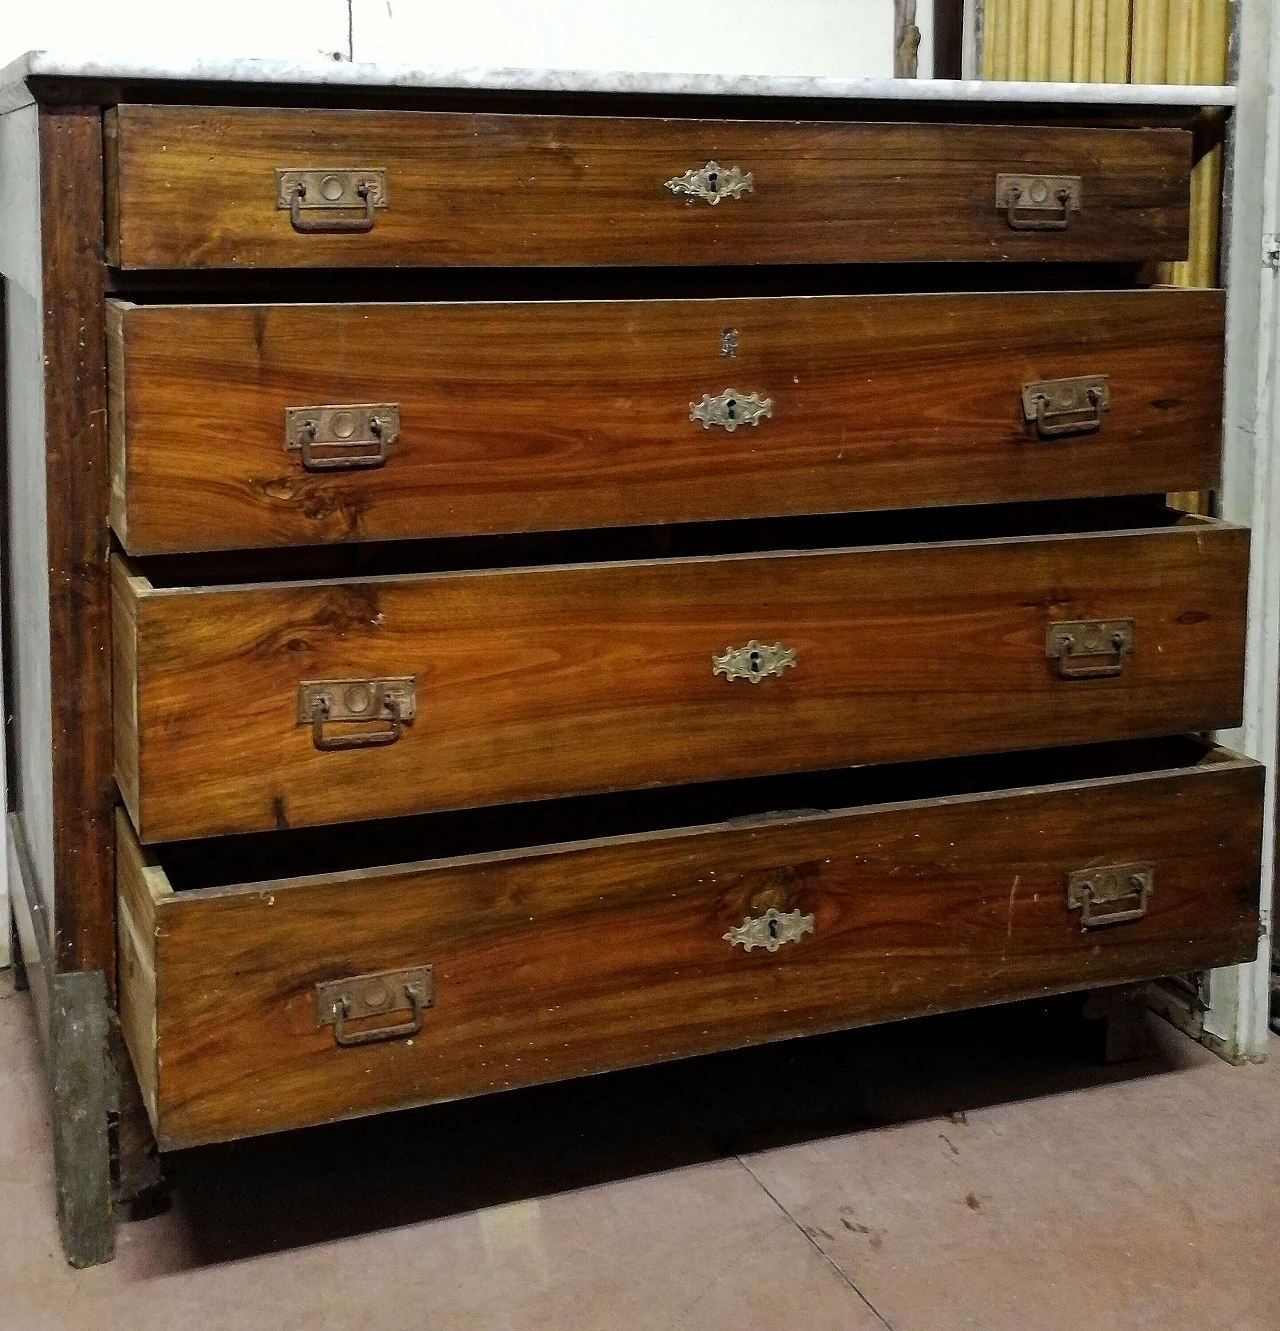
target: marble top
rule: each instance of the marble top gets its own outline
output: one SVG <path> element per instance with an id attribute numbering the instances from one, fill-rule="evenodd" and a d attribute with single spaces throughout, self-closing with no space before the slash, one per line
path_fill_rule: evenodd
<path id="1" fill-rule="evenodd" d="M 315 87 L 423 90 L 456 90 L 838 99 L 871 102 L 908 101 L 962 103 L 1115 106 L 1233 106 L 1237 92 L 1233 86 L 1101 84 L 747 75 L 469 67 L 438 67 L 378 62 L 365 63 L 317 59 L 304 61 L 215 58 L 182 58 L 163 63 L 101 56 L 91 59 L 48 51 L 31 51 L 0 70 L 0 112 L 31 102 L 26 81 L 38 77 L 119 81 L 197 81 L 243 85 L 284 84 Z"/>

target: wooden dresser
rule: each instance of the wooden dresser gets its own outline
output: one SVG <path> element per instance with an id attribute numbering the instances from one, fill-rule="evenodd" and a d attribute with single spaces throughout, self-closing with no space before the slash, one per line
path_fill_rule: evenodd
<path id="1" fill-rule="evenodd" d="M 1151 287 L 1152 264 L 1186 256 L 1195 104 L 1035 105 L 998 89 L 977 100 L 903 102 L 884 90 L 777 88 L 768 96 L 346 86 L 165 80 L 139 73 L 28 77 L 0 120 L 8 345 L 6 643 L 14 913 L 52 1069 L 63 1237 L 77 1263 L 109 1256 L 111 1200 L 145 1187 L 149 1129 L 161 1151 L 875 1021 L 1202 970 L 1255 956 L 1264 771 L 1208 738 L 1241 718 L 1249 532 L 1165 507 L 1165 492 L 1214 490 L 1220 476 L 1224 293 Z"/>

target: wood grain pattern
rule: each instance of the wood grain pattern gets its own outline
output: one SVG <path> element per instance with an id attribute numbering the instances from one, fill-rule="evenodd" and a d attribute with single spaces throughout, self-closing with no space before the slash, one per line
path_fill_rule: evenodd
<path id="1" fill-rule="evenodd" d="M 131 580 L 123 566 L 119 565 L 112 568 L 111 606 L 112 626 L 112 718 L 113 736 L 126 735 L 137 729 L 137 632 L 136 611 L 139 595 L 145 591 L 145 583 L 139 580 Z M 132 808 L 138 805 L 137 746 L 125 744 L 115 750 L 115 778 L 124 799 Z"/>
<path id="2" fill-rule="evenodd" d="M 124 546 L 134 554 L 522 531 L 1197 489 L 1217 484 L 1222 394 L 1223 296 L 1215 291 L 1087 292 L 484 304 L 151 306 L 110 303 L 112 522 Z M 282 444 L 286 408 L 343 402 L 398 402 L 402 426 L 387 466 L 376 470 L 311 473 Z M 1108 373 L 1113 404 L 1098 433 L 1045 442 L 1025 420 L 1019 395 L 1025 381 Z M 689 421 L 689 405 L 730 388 L 771 399 L 772 417 L 730 434 Z M 721 355 L 723 330 L 737 329 L 736 356 Z"/>
<path id="3" fill-rule="evenodd" d="M 220 268 L 316 266 L 698 264 L 905 261 L 937 259 L 1180 259 L 1186 256 L 1191 142 L 1185 131 L 1055 127 L 700 120 L 124 105 L 111 114 L 111 263 L 126 268 Z M 390 205 L 364 235 L 302 235 L 275 205 L 275 169 L 332 165 L 386 167 Z M 1013 230 L 995 204 L 995 176 L 1005 171 L 1082 175 L 1085 205 L 1063 232 Z M 666 190 L 664 182 L 713 161 L 753 173 L 754 194 L 714 205 Z"/>
<path id="4" fill-rule="evenodd" d="M 1248 960 L 1256 952 L 1263 769 L 1241 760 L 1080 783 L 708 827 L 330 876 L 179 893 L 140 891 L 136 842 L 127 855 L 121 917 L 138 909 L 154 926 L 154 996 L 145 980 L 124 994 L 134 1061 L 157 1064 L 145 1032 L 154 1018 L 159 1054 L 153 1122 L 160 1145 L 172 1148 L 865 1023 Z M 314 985 L 320 981 L 421 964 L 433 964 L 437 995 L 417 1038 L 343 1050 L 316 1023 Z M 1066 873 L 1092 864 L 1150 859 L 1157 867 L 1147 916 L 1137 922 L 1085 933 L 1065 904 Z M 814 914 L 815 932 L 773 954 L 730 947 L 723 934 L 770 905 Z"/>
<path id="5" fill-rule="evenodd" d="M 158 1067 L 159 1050 L 156 1020 L 156 905 L 168 895 L 168 882 L 163 872 L 139 845 L 121 811 L 117 810 L 117 862 L 116 866 L 119 1005 L 121 1027 L 144 1103 L 153 1122 L 157 1115 Z"/>
<path id="6" fill-rule="evenodd" d="M 148 842 L 718 778 L 1211 729 L 1239 722 L 1248 532 L 1204 519 L 1165 529 L 919 545 L 190 589 L 141 590 L 115 556 L 117 593 L 136 599 L 136 679 L 137 727 L 117 730 L 117 749 L 139 774 L 133 821 Z M 299 680 L 412 675 L 417 679 L 417 717 L 395 745 L 359 752 L 319 752 L 295 717 Z M 1120 678 L 1064 682 L 1044 653 L 1048 621 L 1133 617 L 1136 647 Z M 757 685 L 712 674 L 712 658 L 753 638 L 796 649 L 797 667 Z"/>
<path id="7" fill-rule="evenodd" d="M 107 523 L 109 476 L 106 430 L 106 343 L 104 321 L 102 118 L 97 106 L 40 109 L 40 183 L 44 306 L 45 423 L 49 569 L 56 958 L 60 970 L 102 970 L 113 992 L 115 965 L 110 592 Z"/>

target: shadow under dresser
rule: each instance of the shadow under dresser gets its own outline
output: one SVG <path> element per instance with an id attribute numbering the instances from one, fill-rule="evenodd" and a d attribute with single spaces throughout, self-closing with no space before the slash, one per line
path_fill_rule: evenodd
<path id="1" fill-rule="evenodd" d="M 74 1261 L 109 1255 L 111 1202 L 146 1185 L 153 1141 L 166 1150 L 910 1015 L 1143 981 L 1252 959 L 1258 943 L 1263 768 L 1212 742 L 1242 717 L 1249 532 L 1166 506 L 1165 495 L 1219 485 L 1225 296 L 1157 285 L 1153 265 L 1186 257 L 1196 104 L 1055 107 L 987 95 L 966 101 L 624 95 L 165 81 L 141 76 L 46 81 L 0 118 L 7 162 L 27 166 L 5 283 L 9 341 L 7 655 L 18 933 L 55 1080 L 74 1081 L 101 1115 L 56 1115 L 64 1237 Z"/>

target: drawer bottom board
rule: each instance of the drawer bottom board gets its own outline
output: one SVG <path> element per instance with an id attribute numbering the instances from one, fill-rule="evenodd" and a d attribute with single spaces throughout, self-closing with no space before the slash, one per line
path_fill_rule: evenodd
<path id="1" fill-rule="evenodd" d="M 896 1018 L 1148 978 L 1251 959 L 1257 946 L 1262 767 L 1185 741 L 1178 765 L 1017 788 L 1027 760 L 1009 757 L 1006 788 L 818 812 L 809 811 L 297 878 L 175 890 L 160 851 L 142 849 L 123 810 L 118 815 L 122 1023 L 161 1147 L 179 1147 Z M 317 988 L 370 975 L 428 968 L 420 1031 L 341 1048 L 331 1011 L 325 1021 Z M 1149 865 L 1151 890 L 1140 916 L 1086 929 L 1067 885 L 1078 871 L 1109 865 Z M 406 1011 L 362 1019 L 354 1012 L 347 1037 L 412 1024 Z M 1133 902 L 1094 909 L 1114 916 Z"/>

